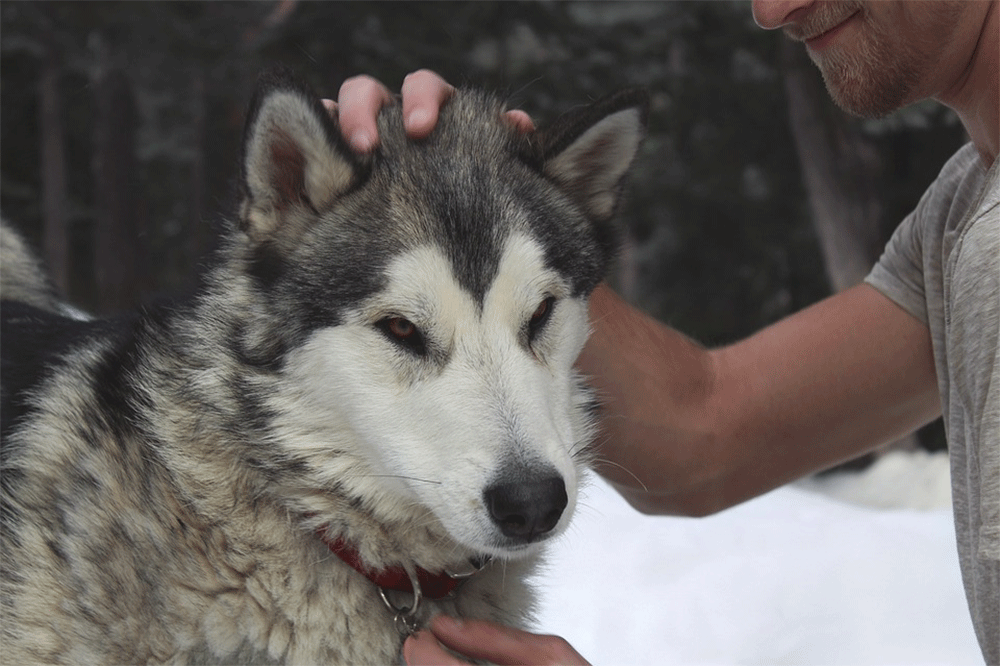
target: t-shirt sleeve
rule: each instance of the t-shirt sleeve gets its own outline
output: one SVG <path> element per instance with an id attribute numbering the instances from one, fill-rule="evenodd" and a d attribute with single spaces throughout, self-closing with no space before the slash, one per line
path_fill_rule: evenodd
<path id="1" fill-rule="evenodd" d="M 939 175 L 924 193 L 916 207 L 896 229 L 879 260 L 864 281 L 870 285 L 922 322 L 929 325 L 932 320 L 944 316 L 940 302 L 943 298 L 943 238 L 948 222 L 965 210 L 958 204 L 965 200 L 959 196 L 971 169 L 979 168 L 979 157 L 973 144 L 967 143 L 945 164 Z"/>
<path id="2" fill-rule="evenodd" d="M 916 210 L 906 217 L 893 234 L 882 255 L 864 282 L 870 285 L 915 317 L 924 323 L 928 324 L 928 316 L 924 273 L 923 246 L 921 236 L 923 229 L 919 222 L 921 210 L 925 202 L 921 201 Z"/>

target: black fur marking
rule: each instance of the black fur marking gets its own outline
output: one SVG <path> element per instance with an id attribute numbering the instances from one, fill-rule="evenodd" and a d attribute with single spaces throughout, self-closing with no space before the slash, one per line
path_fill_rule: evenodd
<path id="1" fill-rule="evenodd" d="M 238 407 L 238 413 L 239 423 L 232 423 L 232 431 L 256 434 L 261 435 L 268 432 L 272 421 L 278 416 L 273 409 L 268 408 L 259 390 L 255 389 L 252 382 L 245 376 L 236 375 L 231 379 L 234 398 Z"/>
<path id="2" fill-rule="evenodd" d="M 225 340 L 228 352 L 244 366 L 257 372 L 265 374 L 276 374 L 280 372 L 283 366 L 287 347 L 282 337 L 277 333 L 268 337 L 266 341 L 251 345 L 247 339 L 246 326 L 240 323 L 232 336 Z M 289 335 L 289 331 L 285 330 L 282 335 Z"/>
<path id="3" fill-rule="evenodd" d="M 495 191 L 498 186 L 497 177 L 481 165 L 472 165 L 454 171 L 463 175 L 463 182 L 440 184 L 432 194 L 434 198 L 432 204 L 438 223 L 437 230 L 440 235 L 439 247 L 446 249 L 456 278 L 460 285 L 471 294 L 477 303 L 481 304 L 499 269 L 499 257 L 504 233 L 499 227 L 505 212 L 499 209 Z M 461 196 L 452 195 L 451 190 L 466 193 Z M 449 169 L 442 172 L 447 173 L 453 170 Z"/>
<path id="4" fill-rule="evenodd" d="M 0 512 L 0 534 L 3 540 L 7 542 L 5 546 L 19 547 L 22 543 L 19 536 L 23 521 L 20 513 L 8 499 L 15 496 L 15 489 L 24 476 L 23 469 L 7 467 L 6 460 L 0 471 Z"/>
<path id="5" fill-rule="evenodd" d="M 255 248 L 252 261 L 248 269 L 248 274 L 257 281 L 260 286 L 265 289 L 270 289 L 285 272 L 285 261 L 279 250 L 270 242 L 264 242 Z"/>
<path id="6" fill-rule="evenodd" d="M 4 340 L 0 348 L 0 457 L 2 464 L 0 475 L 0 491 L 4 498 L 0 510 L 0 522 L 4 536 L 16 547 L 21 519 L 18 509 L 7 499 L 17 496 L 17 487 L 24 477 L 24 470 L 10 462 L 13 451 L 12 434 L 38 408 L 33 399 L 41 386 L 64 363 L 61 359 L 75 347 L 94 337 L 102 335 L 109 329 L 107 322 L 90 322 L 80 321 L 15 301 L 4 301 L 0 306 L 0 339 Z"/>
<path id="7" fill-rule="evenodd" d="M 346 221 L 338 220 L 331 222 L 323 219 L 307 237 L 308 245 L 300 248 L 296 259 L 286 264 L 286 272 L 268 289 L 267 300 L 278 321 L 282 322 L 282 330 L 276 333 L 285 337 L 285 348 L 291 348 L 301 343 L 310 332 L 323 328 L 341 325 L 344 311 L 355 306 L 385 286 L 384 268 L 392 252 L 391 248 L 378 246 L 369 236 L 386 233 L 384 229 L 368 230 Z"/>
<path id="8" fill-rule="evenodd" d="M 62 545 L 57 541 L 53 540 L 49 540 L 45 542 L 49 549 L 56 557 L 59 560 L 64 564 L 69 564 L 69 559 Z"/>
<path id="9" fill-rule="evenodd" d="M 103 355 L 100 361 L 94 369 L 93 389 L 96 400 L 119 444 L 123 444 L 127 440 L 126 436 L 135 432 L 144 422 L 143 414 L 148 412 L 150 405 L 140 404 L 141 398 L 138 392 L 131 390 L 130 375 L 134 375 L 139 361 L 139 344 L 135 330 L 130 327 L 109 352 Z"/>
<path id="10" fill-rule="evenodd" d="M 545 251 L 546 267 L 573 280 L 571 295 L 575 298 L 589 294 L 603 278 L 617 246 L 615 226 L 598 224 L 586 218 L 568 200 L 531 196 L 530 192 L 522 195 L 529 203 L 528 217 L 533 234 Z M 605 242 L 600 241 L 603 230 L 612 240 Z"/>
<path id="11" fill-rule="evenodd" d="M 13 428 L 32 411 L 31 395 L 61 362 L 61 357 L 72 349 L 91 339 L 120 331 L 122 323 L 114 320 L 80 321 L 15 301 L 4 301 L 0 307 L 0 333 L 3 343 L 0 353 L 0 380 L 2 388 L 0 403 L 0 437 L 5 443 Z"/>

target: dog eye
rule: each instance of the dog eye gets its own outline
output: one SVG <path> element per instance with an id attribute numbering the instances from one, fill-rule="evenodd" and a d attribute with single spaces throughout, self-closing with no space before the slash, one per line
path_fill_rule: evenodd
<path id="1" fill-rule="evenodd" d="M 417 326 L 403 317 L 394 316 L 384 318 L 376 323 L 376 327 L 388 338 L 393 342 L 407 350 L 418 355 L 426 355 L 426 345 L 423 335 Z"/>
<path id="2" fill-rule="evenodd" d="M 555 297 L 550 296 L 541 301 L 531 316 L 528 323 L 528 337 L 529 341 L 533 340 L 536 336 L 544 327 L 548 321 L 554 308 L 555 301 Z"/>

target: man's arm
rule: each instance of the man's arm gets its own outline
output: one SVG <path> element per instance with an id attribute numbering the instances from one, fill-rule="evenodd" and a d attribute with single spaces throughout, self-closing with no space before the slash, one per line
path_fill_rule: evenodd
<path id="1" fill-rule="evenodd" d="M 805 475 L 857 456 L 919 427 L 941 413 L 928 328 L 870 286 L 861 284 L 789 317 L 734 345 L 709 352 L 675 331 L 631 308 L 603 286 L 596 291 L 590 305 L 594 331 L 579 364 L 593 379 L 606 407 L 598 453 L 598 469 L 639 511 L 661 514 L 706 515 L 749 499 Z"/>

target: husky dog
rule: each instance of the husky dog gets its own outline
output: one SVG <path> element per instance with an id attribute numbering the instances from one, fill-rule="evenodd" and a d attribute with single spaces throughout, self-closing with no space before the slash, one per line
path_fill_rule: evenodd
<path id="1" fill-rule="evenodd" d="M 533 602 L 526 579 L 535 569 L 542 543 L 561 532 L 571 517 L 591 436 L 593 400 L 572 367 L 588 333 L 587 297 L 605 273 L 616 242 L 612 221 L 622 183 L 644 132 L 645 94 L 630 90 L 569 113 L 547 129 L 523 135 L 503 120 L 501 103 L 484 92 L 460 91 L 448 102 L 432 135 L 422 142 L 405 139 L 398 105 L 381 113 L 379 150 L 365 158 L 351 153 L 316 96 L 284 69 L 263 75 L 245 125 L 240 207 L 197 294 L 188 302 L 144 309 L 129 318 L 83 321 L 66 317 L 45 298 L 2 302 L 2 648 L 6 663 L 119 664 L 152 663 L 397 663 L 403 637 L 438 613 L 524 625 Z M 47 294 L 44 284 L 12 284 L 38 272 L 4 272 L 3 295 Z M 24 250 L 4 240 L 2 262 L 34 263 L 5 254 Z"/>

